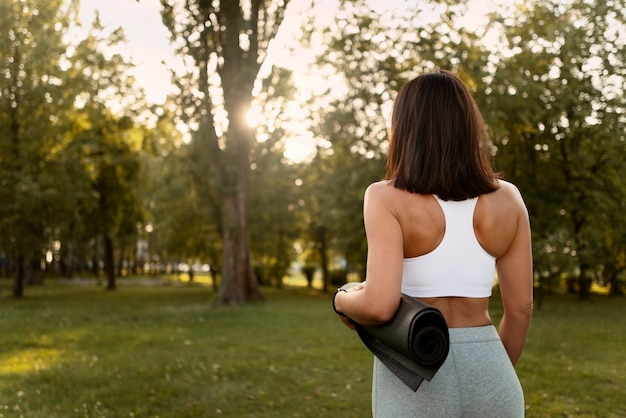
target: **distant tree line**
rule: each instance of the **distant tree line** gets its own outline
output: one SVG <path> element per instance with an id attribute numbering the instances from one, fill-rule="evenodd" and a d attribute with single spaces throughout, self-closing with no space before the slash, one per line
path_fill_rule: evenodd
<path id="1" fill-rule="evenodd" d="M 262 298 L 258 284 L 280 286 L 294 260 L 310 278 L 313 271 L 320 271 L 324 290 L 352 275 L 364 279 L 366 246 L 361 212 L 365 187 L 383 175 L 390 104 L 403 83 L 423 71 L 444 68 L 457 72 L 472 89 L 491 132 L 495 167 L 522 190 L 531 215 L 536 285 L 541 292 L 565 289 L 587 299 L 592 285 L 608 286 L 611 294 L 622 294 L 626 279 L 626 171 L 622 158 L 626 150 L 624 1 L 520 1 L 521 7 L 495 9 L 484 25 L 469 28 L 460 24 L 468 9 L 465 2 L 437 2 L 437 16 L 417 4 L 414 10 L 374 11 L 366 1 L 342 1 L 330 27 L 320 29 L 313 17 L 302 26 L 301 45 L 323 47 L 311 73 L 330 74 L 335 83 L 308 97 L 298 95 L 297 77 L 288 69 L 274 67 L 258 76 L 270 42 L 284 18 L 288 2 L 248 3 L 225 2 L 219 7 L 199 1 L 196 8 L 163 1 L 163 20 L 183 56 L 191 57 L 189 73 L 172 78 L 180 92 L 159 105 L 147 103 L 129 73 L 132 63 L 104 48 L 124 41 L 122 30 L 105 29 L 96 18 L 84 39 L 71 44 L 66 37 L 77 11 L 70 3 L 11 0 L 0 4 L 0 229 L 0 273 L 13 281 L 13 295 L 22 296 L 25 286 L 41 282 L 45 274 L 72 277 L 104 273 L 107 288 L 114 290 L 116 277 L 198 262 L 209 264 L 222 301 L 236 303 Z M 294 106 L 308 110 L 306 122 L 317 146 L 311 158 L 297 163 L 284 157 L 286 140 L 295 134 L 287 115 Z M 258 126 L 249 126 L 241 116 L 253 104 L 264 118 Z M 190 129 L 188 138 L 176 128 L 182 123 Z"/>

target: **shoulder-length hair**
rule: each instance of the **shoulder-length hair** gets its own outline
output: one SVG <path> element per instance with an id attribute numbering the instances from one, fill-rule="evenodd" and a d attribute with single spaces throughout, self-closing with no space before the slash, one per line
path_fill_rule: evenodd
<path id="1" fill-rule="evenodd" d="M 441 70 L 421 75 L 407 83 L 400 91 L 394 103 L 392 114 L 386 178 L 392 180 L 395 187 L 414 193 L 438 195 L 443 200 L 463 200 L 496 190 L 498 186 L 496 179 L 500 177 L 491 167 L 490 142 L 482 116 L 467 86 L 455 75 L 447 71 Z"/>

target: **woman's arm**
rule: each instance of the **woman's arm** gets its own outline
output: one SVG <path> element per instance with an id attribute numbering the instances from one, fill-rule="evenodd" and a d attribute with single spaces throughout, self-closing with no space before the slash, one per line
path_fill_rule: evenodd
<path id="1" fill-rule="evenodd" d="M 515 202 L 517 222 L 515 235 L 505 254 L 497 259 L 496 264 L 499 283 L 504 309 L 504 314 L 500 323 L 498 331 L 512 364 L 515 365 L 520 356 L 524 346 L 531 318 L 533 307 L 533 281 L 530 225 L 527 210 L 518 189 L 512 187 L 512 196 Z"/>
<path id="2" fill-rule="evenodd" d="M 366 272 L 366 284 L 359 288 L 355 288 L 347 292 L 339 292 L 335 298 L 335 307 L 337 311 L 342 313 L 356 322 L 371 325 L 380 324 L 386 322 L 392 318 L 399 305 L 401 286 L 403 262 L 403 242 L 402 231 L 397 218 L 389 207 L 390 202 L 389 195 L 393 186 L 386 182 L 379 182 L 371 185 L 365 192 L 364 205 L 364 220 L 368 246 L 368 254 Z M 344 317 L 344 323 L 349 326 L 349 322 Z"/>

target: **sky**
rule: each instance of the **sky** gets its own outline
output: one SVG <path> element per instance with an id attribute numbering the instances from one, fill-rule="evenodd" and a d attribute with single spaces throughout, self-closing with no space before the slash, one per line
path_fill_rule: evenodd
<path id="1" fill-rule="evenodd" d="M 97 9 L 103 25 L 110 30 L 121 26 L 128 40 L 126 48 L 122 52 L 133 59 L 136 66 L 134 73 L 140 85 L 145 88 L 148 100 L 154 103 L 162 103 L 167 94 L 174 91 L 171 85 L 168 67 L 176 69 L 181 67 L 181 59 L 174 54 L 174 49 L 169 42 L 169 33 L 161 21 L 159 0 L 81 0 L 80 20 L 85 28 L 89 27 L 94 18 Z M 316 0 L 318 3 L 317 10 L 322 19 L 332 17 L 334 0 Z M 300 7 L 306 0 L 291 0 L 288 10 L 291 16 L 286 17 L 285 22 L 294 22 L 293 14 L 297 15 Z M 275 45 L 282 42 L 275 42 L 273 60 L 286 62 L 293 57 L 288 57 L 285 49 Z M 282 44 L 293 39 L 288 28 L 284 28 L 278 38 L 283 40 Z M 389 0 L 393 3 L 402 3 L 407 0 Z M 381 0 L 372 0 L 380 3 Z"/>
<path id="2" fill-rule="evenodd" d="M 128 40 L 126 47 L 122 52 L 133 60 L 136 66 L 133 72 L 141 86 L 145 89 L 147 98 L 152 103 L 163 103 L 166 96 L 174 91 L 170 81 L 170 76 L 164 61 L 175 68 L 178 62 L 168 39 L 169 33 L 161 21 L 159 12 L 160 8 L 160 0 L 81 0 L 80 20 L 85 27 L 89 27 L 95 16 L 95 10 L 98 10 L 103 25 L 110 30 L 121 26 Z"/>

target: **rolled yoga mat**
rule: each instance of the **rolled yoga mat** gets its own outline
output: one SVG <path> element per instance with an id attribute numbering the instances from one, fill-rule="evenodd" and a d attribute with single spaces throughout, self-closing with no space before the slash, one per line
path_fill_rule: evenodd
<path id="1" fill-rule="evenodd" d="M 447 324 L 440 310 L 402 293 L 399 307 L 391 321 L 382 325 L 370 326 L 354 323 L 359 336 L 368 349 L 402 381 L 415 392 L 425 378 L 429 382 L 446 359 L 449 351 L 449 336 Z"/>

